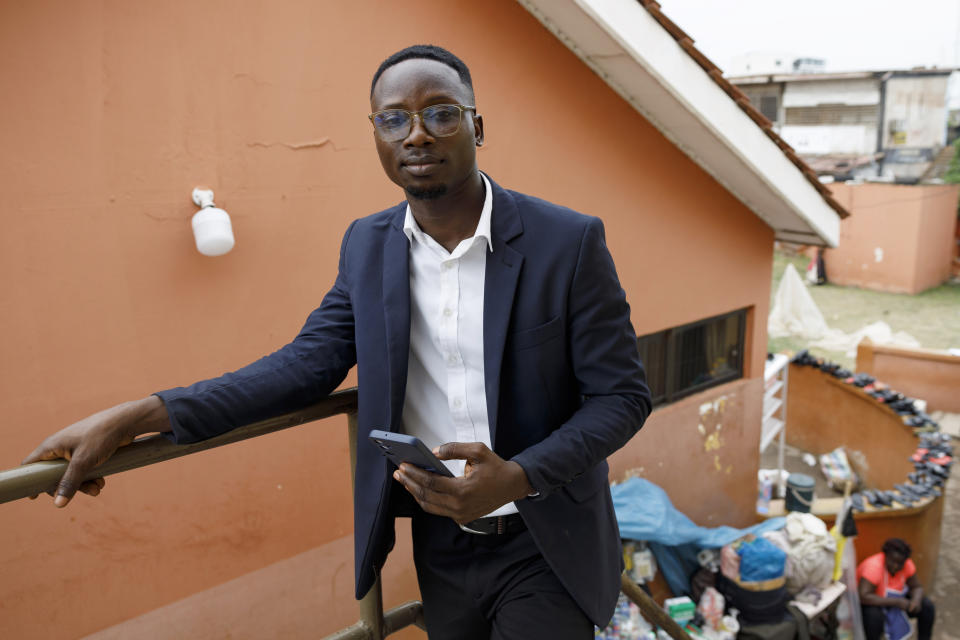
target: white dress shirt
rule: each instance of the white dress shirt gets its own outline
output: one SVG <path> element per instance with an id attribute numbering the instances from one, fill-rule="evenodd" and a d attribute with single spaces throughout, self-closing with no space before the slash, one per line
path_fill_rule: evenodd
<path id="1" fill-rule="evenodd" d="M 486 194 L 478 225 L 473 236 L 462 241 L 451 253 L 421 230 L 408 204 L 403 230 L 409 241 L 409 278 L 411 307 L 408 370 L 402 422 L 405 433 L 419 438 L 430 449 L 448 442 L 480 442 L 492 449 L 485 388 L 483 321 L 486 252 L 491 250 L 492 189 L 486 176 L 481 174 Z M 463 476 L 465 460 L 443 461 L 455 476 Z M 511 501 L 487 515 L 504 515 L 518 511 Z"/>

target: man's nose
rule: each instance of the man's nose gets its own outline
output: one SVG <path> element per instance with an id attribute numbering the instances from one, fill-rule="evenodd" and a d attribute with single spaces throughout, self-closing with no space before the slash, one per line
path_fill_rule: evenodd
<path id="1" fill-rule="evenodd" d="M 434 140 L 433 136 L 429 133 L 423 123 L 421 114 L 413 114 L 412 118 L 410 131 L 408 135 L 404 140 L 404 145 L 413 146 L 418 146 L 432 143 Z"/>

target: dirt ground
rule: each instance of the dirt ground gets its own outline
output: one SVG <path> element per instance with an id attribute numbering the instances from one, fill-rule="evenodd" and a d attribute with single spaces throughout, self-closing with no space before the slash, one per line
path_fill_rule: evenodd
<path id="1" fill-rule="evenodd" d="M 960 545 L 955 537 L 960 530 L 960 481 L 955 472 L 948 481 L 942 526 L 941 550 L 935 583 L 930 587 L 931 597 L 937 608 L 937 616 L 932 640 L 960 640 Z M 955 437 L 954 442 L 955 446 L 960 445 Z"/>

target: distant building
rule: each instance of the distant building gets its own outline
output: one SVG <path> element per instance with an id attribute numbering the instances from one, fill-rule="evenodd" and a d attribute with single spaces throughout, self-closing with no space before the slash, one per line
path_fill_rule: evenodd
<path id="1" fill-rule="evenodd" d="M 876 71 L 833 73 L 797 73 L 757 74 L 728 77 L 774 125 L 774 130 L 803 157 L 817 173 L 841 180 L 860 178 L 912 183 L 920 179 L 946 144 L 948 119 L 947 88 L 951 69 L 917 69 L 906 71 Z"/>
<path id="2" fill-rule="evenodd" d="M 727 75 L 738 76 L 749 76 L 763 74 L 805 73 L 820 73 L 825 71 L 826 63 L 825 59 L 798 55 L 793 53 L 779 52 L 752 52 L 733 57 Z"/>

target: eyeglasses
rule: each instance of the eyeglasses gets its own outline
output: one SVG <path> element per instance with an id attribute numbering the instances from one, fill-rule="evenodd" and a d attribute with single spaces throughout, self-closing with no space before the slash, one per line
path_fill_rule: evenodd
<path id="1" fill-rule="evenodd" d="M 419 117 L 424 129 L 433 137 L 447 137 L 456 134 L 459 130 L 464 109 L 476 112 L 475 106 L 451 104 L 440 104 L 431 106 L 416 112 L 399 109 L 387 109 L 373 113 L 368 116 L 373 124 L 377 133 L 381 139 L 387 142 L 394 142 L 404 139 L 410 134 L 414 117 Z"/>

